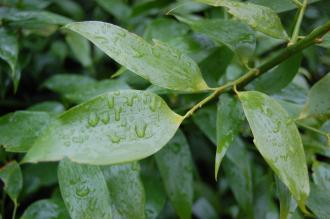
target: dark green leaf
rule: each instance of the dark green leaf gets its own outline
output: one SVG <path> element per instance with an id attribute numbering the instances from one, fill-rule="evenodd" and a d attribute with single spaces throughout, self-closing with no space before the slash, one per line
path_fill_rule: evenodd
<path id="1" fill-rule="evenodd" d="M 56 201 L 51 199 L 46 199 L 42 200 L 39 200 L 31 204 L 24 212 L 24 213 L 20 219 L 65 219 L 69 218 L 69 216 L 67 210 L 66 210 L 63 202 Z"/>
<path id="2" fill-rule="evenodd" d="M 255 0 L 249 0 L 250 2 L 268 7 L 279 13 L 295 9 L 297 8 L 297 5 L 295 5 L 293 0 Z M 308 4 L 309 4 L 320 1 L 321 0 L 308 0 Z"/>
<path id="3" fill-rule="evenodd" d="M 24 152 L 28 151 L 35 141 L 38 136 L 40 136 L 43 131 L 49 124 L 52 120 L 51 116 L 45 112 L 22 111 L 18 111 L 0 117 L 0 145 L 3 145 L 7 151 L 14 152 Z"/>
<path id="4" fill-rule="evenodd" d="M 61 115 L 44 133 L 35 143 L 24 159 L 25 162 L 34 162 L 60 160 L 65 157 L 77 162 L 93 164 L 112 164 L 132 161 L 144 158 L 155 153 L 159 150 L 172 138 L 183 118 L 169 109 L 165 102 L 158 96 L 149 92 L 129 91 L 113 92 L 101 95 L 91 100 L 73 108 Z"/>
<path id="5" fill-rule="evenodd" d="M 153 45 L 148 43 L 138 36 L 112 24 L 93 21 L 88 22 L 71 23 L 65 27 L 78 33 L 85 37 L 92 42 L 109 56 L 122 65 L 133 72 L 148 80 L 152 83 L 159 86 L 176 90 L 193 91 L 206 90 L 208 87 L 202 77 L 199 69 L 196 63 L 178 50 L 170 47 L 158 41 Z"/>
<path id="6" fill-rule="evenodd" d="M 301 139 L 297 128 L 294 122 L 283 108 L 275 100 L 259 92 L 252 91 L 248 92 L 241 92 L 237 94 L 242 102 L 244 111 L 251 128 L 254 138 L 254 142 L 257 148 L 266 161 L 281 180 L 286 185 L 297 201 L 300 208 L 304 210 L 305 208 L 304 204 L 309 194 L 309 183 L 308 174 L 304 151 Z"/>
<path id="7" fill-rule="evenodd" d="M 119 20 L 123 20 L 127 18 L 130 14 L 131 11 L 127 4 L 126 5 L 124 0 L 96 0 L 97 3 L 105 10 L 116 17 Z"/>
<path id="8" fill-rule="evenodd" d="M 121 217 L 124 218 L 129 218 L 144 219 L 145 217 L 144 208 L 145 210 L 145 195 L 143 186 L 139 176 L 140 168 L 139 164 L 136 162 L 132 163 L 118 165 L 104 166 L 101 169 L 105 178 L 110 194 L 111 199 Z"/>
<path id="9" fill-rule="evenodd" d="M 193 167 L 192 158 L 190 153 L 189 146 L 184 135 L 180 130 L 174 137 L 160 152 L 156 154 L 156 158 L 157 164 L 165 186 L 165 189 L 170 200 L 177 213 L 181 219 L 186 219 L 191 218 L 193 195 L 193 172 L 192 174 Z"/>
<path id="10" fill-rule="evenodd" d="M 217 107 L 213 105 L 211 105 L 206 107 L 205 107 L 196 112 L 197 113 L 193 115 L 193 120 L 196 124 L 202 131 L 214 144 L 215 145 L 217 145 L 216 136 L 216 125 Z"/>
<path id="11" fill-rule="evenodd" d="M 17 204 L 18 196 L 22 189 L 23 185 L 23 179 L 21 169 L 19 165 L 16 161 L 10 161 L 12 162 L 6 164 L 5 166 L 0 169 L 0 177 L 4 184 L 4 190 L 15 204 L 16 206 Z"/>
<path id="12" fill-rule="evenodd" d="M 225 154 L 229 147 L 237 136 L 245 117 L 242 108 L 238 99 L 230 95 L 224 94 L 219 99 L 217 107 L 216 131 L 217 145 L 216 157 L 215 162 L 215 180 L 217 177 L 221 162 Z"/>
<path id="13" fill-rule="evenodd" d="M 65 38 L 73 53 L 75 57 L 84 67 L 88 67 L 92 65 L 91 55 L 91 51 L 89 42 L 84 38 L 80 35 L 74 32 L 70 31 L 66 33 L 66 38 Z"/>
<path id="14" fill-rule="evenodd" d="M 65 159 L 60 162 L 58 169 L 58 178 L 62 196 L 67 209 L 70 215 L 74 219 L 82 219 L 80 218 L 88 219 L 97 218 L 112 219 L 110 195 L 102 172 L 98 166 L 94 166 L 74 163 L 67 159 Z"/>

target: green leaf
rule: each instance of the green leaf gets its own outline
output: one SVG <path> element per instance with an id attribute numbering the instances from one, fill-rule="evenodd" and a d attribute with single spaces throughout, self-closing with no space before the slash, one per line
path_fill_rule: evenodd
<path id="1" fill-rule="evenodd" d="M 178 50 L 170 47 L 158 41 L 153 45 L 149 44 L 140 37 L 120 27 L 107 23 L 92 21 L 87 22 L 80 22 L 68 24 L 66 28 L 76 32 L 85 37 L 96 45 L 100 49 L 117 62 L 131 71 L 148 80 L 152 83 L 159 86 L 176 90 L 193 91 L 206 90 L 208 87 L 202 77 L 199 69 L 196 63 Z"/>
<path id="2" fill-rule="evenodd" d="M 48 199 L 42 199 L 44 200 L 39 200 L 33 203 L 28 207 L 27 207 L 22 216 L 20 219 L 65 219 L 69 218 L 69 216 L 67 210 L 66 210 L 63 202 L 60 202 L 56 200 Z"/>
<path id="3" fill-rule="evenodd" d="M 110 195 L 102 172 L 98 166 L 94 166 L 74 163 L 67 159 L 65 159 L 60 162 L 58 169 L 58 178 L 62 196 L 67 209 L 71 217 L 74 219 L 87 218 L 85 219 L 97 218 L 112 219 Z"/>
<path id="4" fill-rule="evenodd" d="M 270 93 L 274 93 L 281 90 L 283 88 L 287 86 L 294 78 L 298 72 L 301 62 L 302 58 L 302 54 L 298 53 L 288 59 L 279 65 L 273 70 L 262 75 L 255 81 L 255 88 L 256 90 L 270 94 Z"/>
<path id="5" fill-rule="evenodd" d="M 226 152 L 237 136 L 245 117 L 242 108 L 238 99 L 229 95 L 225 94 L 219 98 L 219 101 L 217 107 L 216 129 L 217 147 L 215 162 L 215 180 L 217 177 L 221 162 Z"/>
<path id="6" fill-rule="evenodd" d="M 295 5 L 293 0 L 270 0 L 272 1 L 266 0 L 248 0 L 251 2 L 255 4 L 264 5 L 262 6 L 268 7 L 277 12 L 278 13 L 279 13 L 295 9 L 297 9 L 297 5 Z M 321 0 L 308 0 L 308 4 L 309 4 L 320 1 Z"/>
<path id="7" fill-rule="evenodd" d="M 249 59 L 254 55 L 254 51 L 256 47 L 256 37 L 254 31 L 249 27 L 243 23 L 239 21 L 233 20 L 215 19 L 203 20 L 194 20 L 176 16 L 180 21 L 186 23 L 191 26 L 194 31 L 202 33 L 206 35 L 212 39 L 217 45 L 224 45 L 231 49 L 234 52 L 243 60 Z"/>
<path id="8" fill-rule="evenodd" d="M 66 33 L 66 41 L 70 47 L 75 57 L 84 67 L 88 67 L 92 65 L 91 52 L 91 50 L 89 42 L 84 38 L 80 35 L 74 32 L 70 31 Z"/>
<path id="9" fill-rule="evenodd" d="M 217 145 L 216 136 L 216 125 L 217 107 L 213 105 L 209 105 L 211 106 L 204 107 L 196 112 L 193 116 L 193 120 L 196 124 L 202 131 L 212 142 L 215 145 Z"/>
<path id="10" fill-rule="evenodd" d="M 307 101 L 305 105 L 304 109 L 300 117 L 305 118 L 303 117 L 311 116 L 320 117 L 324 117 L 328 118 L 330 115 L 330 73 L 329 73 L 325 76 L 312 87 L 308 95 Z"/>
<path id="11" fill-rule="evenodd" d="M 249 156 L 249 152 L 247 151 L 246 146 L 240 138 L 236 138 L 228 150 L 225 158 L 223 163 L 226 179 L 228 180 L 229 186 L 234 194 L 234 196 L 237 201 L 239 205 L 244 211 L 248 218 L 253 218 L 253 192 L 252 177 L 251 164 Z"/>
<path id="12" fill-rule="evenodd" d="M 330 47 L 330 33 L 327 33 L 327 34 L 323 36 L 322 40 L 323 40 L 321 44 L 316 44 L 322 47 L 327 48 L 329 49 Z"/>
<path id="13" fill-rule="evenodd" d="M 0 177 L 4 184 L 4 190 L 15 204 L 16 206 L 17 204 L 18 196 L 22 189 L 23 185 L 23 179 L 21 169 L 19 165 L 16 161 L 10 161 L 12 162 L 6 164 L 5 166 L 0 169 Z"/>
<path id="14" fill-rule="evenodd" d="M 141 159 L 153 154 L 162 148 L 173 136 L 182 121 L 183 117 L 178 115 L 171 111 L 163 100 L 158 96 L 149 92 L 128 90 L 129 91 L 117 91 L 101 95 L 89 101 L 75 107 L 62 114 L 44 133 L 35 143 L 24 159 L 25 162 L 34 162 L 60 160 L 64 157 L 67 157 L 74 161 L 82 163 L 97 164 L 113 164 L 127 162 Z"/>
<path id="15" fill-rule="evenodd" d="M 51 113 L 60 113 L 64 112 L 65 108 L 64 107 L 60 102 L 52 101 L 44 101 L 46 102 L 41 102 L 33 105 L 28 108 L 29 111 L 31 111 L 46 112 Z"/>
<path id="16" fill-rule="evenodd" d="M 15 111 L 17 112 L 7 114 L 1 117 L 0 118 L 0 145 L 3 145 L 7 151 L 14 152 L 24 152 L 28 151 L 35 141 L 37 137 L 41 135 L 42 131 L 47 127 L 52 120 L 51 115 L 45 112 L 21 111 Z"/>
<path id="17" fill-rule="evenodd" d="M 294 122 L 280 104 L 273 99 L 262 93 L 254 91 L 248 92 L 240 92 L 238 95 L 243 105 L 244 111 L 252 131 L 254 138 L 254 142 L 257 148 L 266 161 L 281 180 L 286 185 L 297 201 L 300 208 L 304 211 L 305 207 L 304 205 L 309 193 L 309 182 L 306 161 L 302 142 L 297 128 Z"/>
<path id="18" fill-rule="evenodd" d="M 16 91 L 18 87 L 18 85 L 20 78 L 20 72 L 17 65 L 18 59 L 19 48 L 18 47 L 18 42 L 15 33 L 9 31 L 3 28 L 0 28 L 0 58 L 7 62 L 9 65 L 11 70 L 10 77 L 12 78 L 14 85 L 14 90 Z"/>
<path id="19" fill-rule="evenodd" d="M 139 163 L 135 162 L 133 163 L 117 165 L 105 166 L 104 165 L 101 169 L 105 178 L 110 194 L 111 199 L 121 217 L 124 218 L 128 218 L 145 219 L 144 207 L 145 209 L 145 195 L 143 185 L 139 176 L 140 168 Z"/>
<path id="20" fill-rule="evenodd" d="M 184 134 L 179 130 L 172 140 L 158 153 L 155 156 L 158 167 L 164 183 L 165 189 L 170 200 L 174 208 L 181 219 L 186 219 L 191 218 L 193 195 L 193 166 L 192 159 L 187 141 Z"/>
<path id="21" fill-rule="evenodd" d="M 274 11 L 267 7 L 250 3 L 240 2 L 229 0 L 196 0 L 199 2 L 211 5 L 217 7 L 221 6 L 227 8 L 229 13 L 240 20 L 244 21 L 246 23 L 256 30 L 261 32 L 272 37 L 280 39 L 288 39 L 287 34 L 283 27 L 280 19 Z"/>
<path id="22" fill-rule="evenodd" d="M 317 218 L 324 219 L 328 218 L 330 214 L 330 207 L 329 209 L 330 203 L 330 190 L 324 188 L 316 185 L 313 183 L 311 183 L 311 190 L 310 195 L 307 201 L 307 205 L 317 217 Z"/>
<path id="23" fill-rule="evenodd" d="M 123 20 L 127 19 L 131 12 L 131 10 L 127 4 L 125 4 L 125 1 L 121 0 L 96 0 L 97 3 L 105 10 L 116 17 L 119 20 Z"/>
<path id="24" fill-rule="evenodd" d="M 278 178 L 279 177 L 275 177 L 276 187 L 277 192 L 279 201 L 280 203 L 280 219 L 287 219 L 291 218 L 294 213 L 296 209 L 297 205 L 291 194 L 287 188 Z"/>
<path id="25" fill-rule="evenodd" d="M 317 186 L 329 191 L 330 191 L 330 184 L 329 180 L 330 176 L 330 164 L 322 162 L 317 162 L 313 164 L 313 178 L 314 182 Z"/>

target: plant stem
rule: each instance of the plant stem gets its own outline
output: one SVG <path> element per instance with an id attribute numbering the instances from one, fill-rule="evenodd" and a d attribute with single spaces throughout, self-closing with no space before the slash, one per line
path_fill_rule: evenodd
<path id="1" fill-rule="evenodd" d="M 265 62 L 258 67 L 250 70 L 245 74 L 236 80 L 228 83 L 217 88 L 207 97 L 195 105 L 184 115 L 184 119 L 189 117 L 197 110 L 214 98 L 229 90 L 235 86 L 238 88 L 242 88 L 256 78 L 265 73 L 269 70 L 273 68 L 295 54 L 312 45 L 317 43 L 318 39 L 322 37 L 328 32 L 330 31 L 330 20 L 323 25 L 315 29 L 308 35 L 303 39 L 292 45 L 284 49 L 276 55 Z"/>
<path id="2" fill-rule="evenodd" d="M 295 4 L 299 7 L 302 7 L 304 5 L 298 0 L 292 0 L 294 4 Z"/>
<path id="3" fill-rule="evenodd" d="M 306 10 L 308 1 L 306 0 L 304 0 L 304 1 L 299 9 L 299 13 L 297 21 L 295 25 L 293 33 L 291 39 L 289 43 L 289 45 L 295 44 L 298 40 L 301 24 Z M 301 4 L 300 1 L 299 3 Z"/>
<path id="4" fill-rule="evenodd" d="M 18 205 L 17 203 L 14 203 L 14 207 L 12 215 L 12 219 L 15 219 L 16 218 L 16 214 Z"/>
<path id="5" fill-rule="evenodd" d="M 310 126 L 304 124 L 300 122 L 296 122 L 297 125 L 307 130 L 309 130 L 313 132 L 323 136 L 327 138 L 328 140 L 330 135 L 327 133 L 322 131 Z"/>

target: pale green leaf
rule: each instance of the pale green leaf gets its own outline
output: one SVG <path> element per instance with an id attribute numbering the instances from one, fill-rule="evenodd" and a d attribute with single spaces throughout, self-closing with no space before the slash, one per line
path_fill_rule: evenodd
<path id="1" fill-rule="evenodd" d="M 51 115 L 45 112 L 23 111 L 18 111 L 16 112 L 7 114 L 1 117 L 0 118 L 0 145 L 3 145 L 7 151 L 14 152 L 25 152 L 29 150 L 32 146 L 36 139 L 49 124 L 52 120 Z"/>
<path id="2" fill-rule="evenodd" d="M 145 209 L 145 195 L 143 185 L 139 177 L 140 167 L 138 163 L 134 162 L 135 163 L 121 164 L 117 165 L 105 166 L 101 167 L 104 176 L 109 190 L 112 203 L 114 204 L 118 212 L 122 218 L 126 218 L 143 219 L 145 218 L 144 207 Z"/>
<path id="3" fill-rule="evenodd" d="M 67 210 L 66 210 L 63 202 L 56 201 L 51 199 L 42 199 L 44 200 L 39 200 L 33 203 L 29 206 L 27 207 L 22 216 L 20 219 L 68 219 L 69 217 Z"/>
<path id="4" fill-rule="evenodd" d="M 217 108 L 216 131 L 217 144 L 217 148 L 215 162 L 215 180 L 217 177 L 221 162 L 226 152 L 231 144 L 232 144 L 238 133 L 244 120 L 244 116 L 242 108 L 238 99 L 229 95 L 225 94 L 219 98 Z"/>
<path id="5" fill-rule="evenodd" d="M 318 218 L 322 219 L 326 219 L 329 217 L 330 213 L 330 207 L 329 209 L 330 203 L 330 190 L 324 188 L 313 183 L 311 183 L 311 192 L 309 197 L 307 201 L 307 205 L 312 211 L 316 216 Z"/>
<path id="6" fill-rule="evenodd" d="M 257 148 L 266 161 L 281 180 L 286 185 L 297 201 L 300 208 L 304 210 L 305 209 L 304 205 L 309 193 L 309 182 L 305 154 L 299 132 L 294 122 L 280 104 L 273 99 L 262 93 L 254 91 L 248 92 L 240 92 L 238 95 L 243 105 L 244 111 L 251 128 L 254 138 L 254 142 Z"/>
<path id="7" fill-rule="evenodd" d="M 307 101 L 305 105 L 304 109 L 301 115 L 301 117 L 313 116 L 318 117 L 329 117 L 330 115 L 330 73 L 329 73 L 325 76 L 312 87 L 308 95 Z"/>
<path id="8" fill-rule="evenodd" d="M 322 162 L 316 162 L 313 166 L 313 179 L 315 184 L 320 187 L 330 191 L 330 180 L 329 182 L 330 176 L 330 164 Z"/>
<path id="9" fill-rule="evenodd" d="M 99 96 L 89 101 L 75 107 L 62 114 L 44 133 L 35 143 L 24 159 L 25 162 L 32 162 L 60 160 L 64 157 L 68 157 L 72 160 L 83 163 L 98 164 L 111 164 L 127 162 L 141 159 L 153 154 L 162 148 L 172 137 L 175 133 L 183 118 L 171 111 L 163 100 L 155 94 L 143 91 L 132 91 L 128 90 L 107 93 Z"/>
<path id="10" fill-rule="evenodd" d="M 19 165 L 16 161 L 10 161 L 12 162 L 6 164 L 5 166 L 0 169 L 0 177 L 4 184 L 4 190 L 15 204 L 16 206 L 17 204 L 18 197 L 22 189 L 23 185 L 23 179 L 21 169 Z"/>
<path id="11" fill-rule="evenodd" d="M 67 159 L 65 159 L 60 162 L 58 169 L 58 174 L 59 184 L 64 202 L 72 219 L 90 219 L 94 218 L 111 219 L 112 217 L 110 196 L 103 173 L 98 166 L 87 165 L 74 163 Z"/>
<path id="12" fill-rule="evenodd" d="M 196 1 L 207 4 L 217 7 L 221 6 L 227 8 L 229 13 L 240 20 L 244 21 L 253 28 L 265 34 L 275 38 L 284 39 L 288 39 L 287 34 L 283 27 L 280 19 L 276 13 L 270 8 L 255 4 L 243 2 L 239 2 L 230 0 L 196 0 Z"/>
<path id="13" fill-rule="evenodd" d="M 193 91 L 206 90 L 208 87 L 202 77 L 199 69 L 196 63 L 187 56 L 183 54 L 178 50 L 170 47 L 158 41 L 153 44 L 153 45 L 145 41 L 140 37 L 118 26 L 108 23 L 93 21 L 87 22 L 79 22 L 66 25 L 66 28 L 76 32 L 80 34 L 95 44 L 100 49 L 117 62 L 131 71 L 148 80 L 152 83 L 159 86 L 176 90 Z"/>
<path id="14" fill-rule="evenodd" d="M 44 101 L 46 102 L 41 102 L 33 105 L 28 108 L 27 110 L 32 111 L 44 112 L 53 113 L 60 113 L 64 112 L 65 108 L 64 107 L 60 102 L 52 101 Z"/>
<path id="15" fill-rule="evenodd" d="M 172 140 L 158 153 L 155 156 L 158 167 L 164 183 L 165 189 L 170 200 L 179 217 L 182 219 L 187 219 L 191 218 L 193 195 L 193 167 L 192 158 L 190 152 L 189 146 L 186 139 L 184 134 L 179 130 Z"/>

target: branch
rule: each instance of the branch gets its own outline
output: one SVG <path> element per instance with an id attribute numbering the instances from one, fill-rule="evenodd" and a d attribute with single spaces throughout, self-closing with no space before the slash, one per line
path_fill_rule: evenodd
<path id="1" fill-rule="evenodd" d="M 236 86 L 241 89 L 246 85 L 255 79 L 289 58 L 292 56 L 308 47 L 317 43 L 321 40 L 318 40 L 323 37 L 326 33 L 330 31 L 330 20 L 328 22 L 321 26 L 315 29 L 308 35 L 303 39 L 299 41 L 295 44 L 289 46 L 281 51 L 276 55 L 265 62 L 258 67 L 251 70 L 247 72 L 247 73 L 236 80 L 228 83 L 215 89 L 210 95 L 198 103 L 194 106 L 186 113 L 184 117 L 185 119 L 189 117 L 197 110 L 214 98 L 231 89 Z"/>

